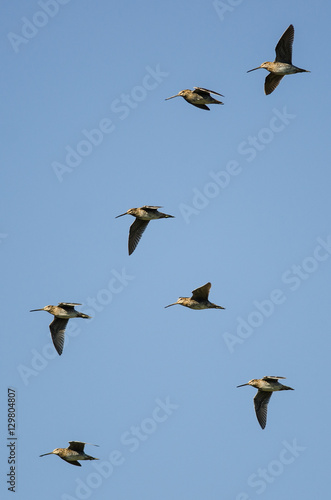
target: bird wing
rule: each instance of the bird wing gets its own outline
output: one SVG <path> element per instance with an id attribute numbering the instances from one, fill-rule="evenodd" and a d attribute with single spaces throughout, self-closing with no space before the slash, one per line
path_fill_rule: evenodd
<path id="1" fill-rule="evenodd" d="M 292 64 L 292 48 L 294 37 L 294 28 L 292 23 L 283 34 L 280 39 L 276 46 L 275 50 L 276 54 L 275 62 L 281 62 L 285 63 Z"/>
<path id="2" fill-rule="evenodd" d="M 276 88 L 280 82 L 284 75 L 278 75 L 274 73 L 270 73 L 266 78 L 265 81 L 264 90 L 266 95 L 268 95 L 272 93 Z"/>
<path id="3" fill-rule="evenodd" d="M 69 445 L 68 449 L 70 449 L 74 451 L 80 452 L 84 452 L 84 447 L 86 443 L 82 442 L 75 441 L 71 441 L 70 443 L 69 441 Z"/>
<path id="4" fill-rule="evenodd" d="M 153 210 L 157 211 L 158 208 L 164 208 L 161 206 L 144 206 L 140 208 L 145 209 Z"/>
<path id="5" fill-rule="evenodd" d="M 261 380 L 271 381 L 280 379 L 284 379 L 287 377 L 275 376 L 266 376 Z"/>
<path id="6" fill-rule="evenodd" d="M 272 394 L 272 392 L 259 390 L 254 398 L 254 403 L 256 415 L 259 423 L 262 429 L 264 429 L 266 425 L 267 419 L 267 407 Z"/>
<path id="7" fill-rule="evenodd" d="M 61 457 L 59 457 L 68 463 L 76 466 L 81 466 L 81 464 L 77 461 L 72 461 L 65 459 L 67 458 Z"/>
<path id="8" fill-rule="evenodd" d="M 191 299 L 199 301 L 200 300 L 208 300 L 208 297 L 211 286 L 211 284 L 209 281 L 208 283 L 192 291 L 192 295 Z"/>
<path id="9" fill-rule="evenodd" d="M 79 452 L 84 452 L 84 447 L 86 444 L 95 446 L 99 447 L 99 445 L 97 445 L 90 443 L 74 441 L 70 441 L 72 442 L 69 442 L 69 446 L 68 449 Z"/>
<path id="10" fill-rule="evenodd" d="M 204 104 L 198 104 L 191 102 L 189 103 L 192 104 L 192 105 L 201 109 L 208 110 L 210 110 L 210 108 Z"/>
<path id="11" fill-rule="evenodd" d="M 204 97 L 208 96 L 210 94 L 214 94 L 219 96 L 224 97 L 223 95 L 217 92 L 203 88 L 199 87 L 194 87 L 194 92 Z"/>
<path id="12" fill-rule="evenodd" d="M 59 355 L 61 355 L 63 351 L 65 334 L 65 329 L 69 319 L 65 319 L 56 317 L 54 319 L 49 326 L 53 343 L 55 348 Z"/>
<path id="13" fill-rule="evenodd" d="M 146 228 L 149 222 L 150 221 L 141 220 L 137 218 L 136 218 L 132 225 L 130 227 L 128 245 L 129 255 L 131 255 L 137 246 L 140 240 L 142 235 Z"/>
<path id="14" fill-rule="evenodd" d="M 74 309 L 74 306 L 78 305 L 82 305 L 79 303 L 68 303 L 62 302 L 58 304 L 58 306 L 68 310 L 69 309 Z"/>

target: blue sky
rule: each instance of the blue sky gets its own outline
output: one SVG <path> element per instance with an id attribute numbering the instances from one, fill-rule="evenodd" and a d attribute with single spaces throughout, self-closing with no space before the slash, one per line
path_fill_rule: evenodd
<path id="1" fill-rule="evenodd" d="M 12 498 L 8 488 L 7 390 L 12 386 L 16 393 L 16 498 L 52 499 L 195 500 L 310 499 L 329 495 L 330 401 L 323 386 L 316 388 L 316 381 L 328 378 L 330 351 L 330 311 L 329 300 L 331 257 L 330 196 L 330 114 L 329 35 L 330 4 L 320 1 L 295 1 L 151 2 L 26 1 L 8 2 L 2 2 L 2 149 L 0 241 L 2 287 L 1 468 L 1 498 Z M 274 58 L 274 46 L 290 23 L 295 27 L 293 63 L 312 72 L 285 77 L 272 95 L 264 96 L 265 69 L 247 74 L 247 70 Z M 52 346 L 48 326 L 53 318 L 46 312 L 30 314 L 30 310 L 63 301 L 83 303 L 78 309 L 94 319 L 69 321 L 63 355 L 59 357 Z M 272 395 L 266 430 L 260 429 L 253 409 L 254 388 L 235 386 L 266 375 L 282 375 L 295 390 Z M 157 204 L 176 218 L 151 222 L 132 256 L 127 255 L 127 237 L 133 217 L 114 218 L 129 208 Z M 165 101 L 166 97 L 198 85 L 224 94 L 224 106 L 211 106 L 209 113 L 190 106 L 181 98 Z M 86 452 L 100 459 L 74 468 L 56 457 L 39 455 L 67 445 L 73 439 L 100 445 L 86 447 Z M 183 307 L 163 308 L 210 280 L 210 300 L 227 308 L 223 310 L 193 311 Z"/>

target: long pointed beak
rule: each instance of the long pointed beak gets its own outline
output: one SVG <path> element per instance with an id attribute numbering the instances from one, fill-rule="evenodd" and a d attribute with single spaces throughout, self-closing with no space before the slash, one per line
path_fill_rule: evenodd
<path id="1" fill-rule="evenodd" d="M 53 454 L 53 452 L 51 452 L 44 454 L 40 455 L 40 457 L 42 457 L 48 455 Z"/>
<path id="2" fill-rule="evenodd" d="M 168 100 L 173 98 L 179 96 L 179 94 L 172 96 L 165 99 L 166 100 Z"/>
<path id="3" fill-rule="evenodd" d="M 116 218 L 118 218 L 127 214 L 127 212 L 122 214 L 121 214 L 115 217 Z"/>
<path id="4" fill-rule="evenodd" d="M 178 303 L 177 302 L 166 306 L 164 307 L 167 308 L 171 306 L 177 305 Z"/>
<path id="5" fill-rule="evenodd" d="M 255 71 L 253 70 L 261 69 L 261 66 L 258 67 L 253 69 L 252 69 L 248 71 L 247 70 L 247 74 L 249 72 Z"/>
<path id="6" fill-rule="evenodd" d="M 240 387 L 249 385 L 247 382 L 246 384 L 238 385 L 237 388 Z"/>
<path id="7" fill-rule="evenodd" d="M 44 308 L 40 309 L 30 310 L 30 312 L 41 311 L 43 311 L 45 309 Z"/>

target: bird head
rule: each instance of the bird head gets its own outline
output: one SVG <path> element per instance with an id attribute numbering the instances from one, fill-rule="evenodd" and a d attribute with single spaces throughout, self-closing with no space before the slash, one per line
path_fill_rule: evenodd
<path id="1" fill-rule="evenodd" d="M 30 310 L 30 312 L 42 311 L 46 311 L 49 312 L 53 306 L 49 305 L 45 306 L 45 307 L 40 309 Z"/>
<path id="2" fill-rule="evenodd" d="M 175 95 L 165 99 L 166 100 L 168 100 L 178 96 L 183 96 L 183 97 L 188 93 L 186 92 L 191 92 L 187 89 L 183 90 L 182 90 L 177 94 Z"/>
<path id="3" fill-rule="evenodd" d="M 179 297 L 177 301 L 176 302 L 169 305 L 165 306 L 165 308 L 179 304 L 183 304 L 185 298 Z"/>
<path id="4" fill-rule="evenodd" d="M 133 208 L 131 209 L 130 209 L 126 212 L 115 217 L 116 218 L 118 218 L 127 214 L 132 215 L 134 215 L 133 212 L 135 209 Z"/>
<path id="5" fill-rule="evenodd" d="M 55 449 L 51 452 L 44 454 L 40 455 L 40 457 L 46 456 L 47 455 L 54 454 L 58 455 L 59 454 L 61 450 L 57 448 Z"/>
<path id="6" fill-rule="evenodd" d="M 258 67 L 252 69 L 246 72 L 251 72 L 258 69 L 263 68 L 268 69 L 269 62 L 265 62 L 263 63 Z"/>
<path id="7" fill-rule="evenodd" d="M 249 385 L 254 386 L 255 386 L 255 384 L 257 381 L 257 379 L 253 379 L 251 380 L 247 383 L 246 384 L 238 385 L 237 388 L 240 387 Z"/>

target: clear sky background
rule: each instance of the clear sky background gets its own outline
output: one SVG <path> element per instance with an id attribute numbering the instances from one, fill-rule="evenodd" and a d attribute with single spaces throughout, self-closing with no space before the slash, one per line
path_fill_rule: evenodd
<path id="1" fill-rule="evenodd" d="M 2 74 L 1 85 L 2 146 L 0 239 L 2 300 L 1 422 L 1 498 L 13 498 L 8 490 L 7 389 L 12 386 L 16 392 L 16 499 L 217 500 L 281 500 L 327 498 L 330 492 L 330 391 L 326 387 L 330 366 L 330 280 L 331 256 L 330 195 L 330 3 L 326 1 L 197 1 L 141 2 L 4 0 L 0 17 Z M 265 70 L 246 71 L 274 58 L 275 45 L 291 22 L 295 28 L 293 63 L 312 72 L 285 77 L 272 95 L 264 96 Z M 94 317 L 69 321 L 63 354 L 59 358 L 52 345 L 48 326 L 53 318 L 47 312 L 32 313 L 28 311 L 63 301 L 83 303 L 78 309 Z M 294 390 L 274 394 L 270 402 L 266 430 L 260 429 L 253 407 L 254 388 L 235 386 L 266 375 L 281 375 Z M 114 219 L 119 213 L 144 205 L 160 205 L 176 218 L 151 222 L 132 256 L 127 255 L 127 239 L 132 216 Z M 209 112 L 192 107 L 181 98 L 164 99 L 194 85 L 224 93 L 224 106 L 212 106 Z M 100 459 L 75 468 L 54 456 L 38 457 L 66 444 L 73 439 L 100 445 L 86 447 L 86 452 Z M 183 307 L 163 308 L 210 280 L 210 300 L 227 308 L 223 310 L 193 311 Z"/>

